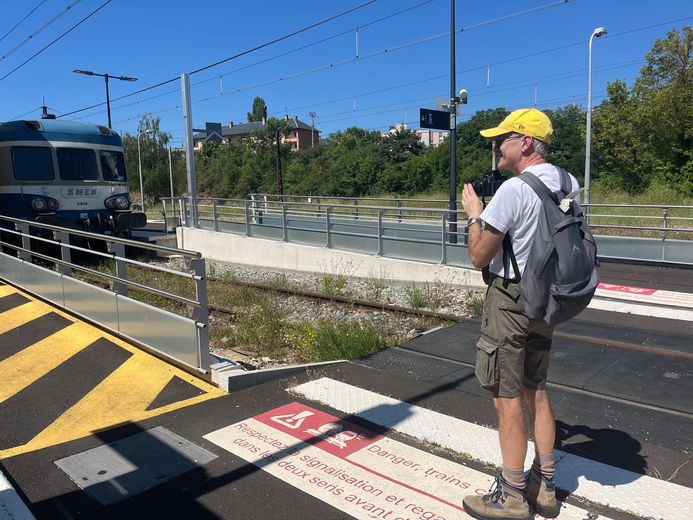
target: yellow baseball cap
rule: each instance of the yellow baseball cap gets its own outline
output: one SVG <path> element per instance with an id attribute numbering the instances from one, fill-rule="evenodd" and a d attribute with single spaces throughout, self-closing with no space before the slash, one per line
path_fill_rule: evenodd
<path id="1" fill-rule="evenodd" d="M 542 112 L 533 108 L 528 109 L 519 109 L 512 112 L 496 127 L 479 131 L 483 137 L 491 138 L 510 133 L 517 133 L 534 137 L 548 144 L 551 143 L 553 132 L 552 124 L 549 118 Z"/>

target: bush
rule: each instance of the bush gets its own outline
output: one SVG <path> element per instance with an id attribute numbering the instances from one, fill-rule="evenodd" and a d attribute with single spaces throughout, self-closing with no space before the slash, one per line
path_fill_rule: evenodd
<path id="1" fill-rule="evenodd" d="M 289 333 L 289 341 L 295 345 L 302 360 L 310 362 L 344 359 L 351 360 L 366 357 L 384 348 L 385 343 L 379 331 L 370 324 L 363 324 L 354 322 L 334 324 L 326 320 L 322 320 L 316 323 L 306 322 Z"/>

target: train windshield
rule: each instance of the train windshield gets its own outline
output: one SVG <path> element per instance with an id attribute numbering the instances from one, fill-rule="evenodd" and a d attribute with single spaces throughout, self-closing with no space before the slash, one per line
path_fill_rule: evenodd
<path id="1" fill-rule="evenodd" d="M 127 180 L 123 155 L 121 152 L 114 152 L 101 150 L 99 153 L 103 178 L 105 181 L 120 182 L 124 182 Z"/>
<path id="2" fill-rule="evenodd" d="M 13 147 L 11 151 L 15 179 L 22 181 L 42 181 L 54 179 L 54 172 L 52 154 L 51 149 L 47 147 Z"/>
<path id="3" fill-rule="evenodd" d="M 61 179 L 73 181 L 98 180 L 98 170 L 95 153 L 93 149 L 70 148 L 59 148 L 57 151 L 58 165 Z"/>

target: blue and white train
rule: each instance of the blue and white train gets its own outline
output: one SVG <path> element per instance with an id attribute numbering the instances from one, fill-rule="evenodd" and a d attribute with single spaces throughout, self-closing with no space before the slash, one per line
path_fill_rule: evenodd
<path id="1" fill-rule="evenodd" d="M 12 121 L 0 124 L 0 214 L 18 218 L 91 232 L 127 236 L 132 229 L 144 227 L 147 223 L 145 214 L 132 211 L 128 192 L 122 141 L 119 135 L 104 126 L 52 119 Z"/>

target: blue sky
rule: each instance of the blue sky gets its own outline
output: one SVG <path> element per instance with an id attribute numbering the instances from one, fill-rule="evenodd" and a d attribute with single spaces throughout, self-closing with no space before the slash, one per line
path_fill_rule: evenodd
<path id="1" fill-rule="evenodd" d="M 121 96 L 207 66 L 365 3 L 369 0 L 225 1 L 181 1 L 113 0 L 26 65 L 20 65 L 99 7 L 107 0 L 0 0 L 0 50 L 0 121 L 38 117 L 43 97 L 50 110 L 58 116 L 106 101 L 104 79 L 73 74 L 73 68 L 138 78 L 137 83 L 110 81 L 113 129 L 135 133 L 140 117 L 147 112 L 161 118 L 161 128 L 173 134 L 173 145 L 180 145 L 183 135 L 180 81 L 119 100 Z M 449 96 L 449 0 L 378 0 L 362 8 L 283 41 L 191 76 L 194 127 L 204 127 L 205 121 L 243 123 L 256 95 L 265 98 L 270 115 L 281 117 L 285 114 L 309 122 L 311 110 L 316 113 L 315 125 L 324 135 L 351 126 L 381 130 L 404 121 L 417 129 L 419 107 L 435 108 L 436 99 Z M 457 89 L 467 88 L 470 102 L 462 108 L 462 120 L 479 110 L 501 106 L 511 109 L 526 106 L 556 108 L 573 102 L 586 107 L 588 38 L 595 27 L 605 26 L 609 34 L 593 43 L 593 104 L 603 100 L 607 83 L 621 78 L 631 86 L 655 40 L 673 29 L 693 24 L 693 3 L 689 0 L 573 0 L 565 3 L 552 0 L 497 1 L 489 2 L 457 0 L 456 27 L 466 29 L 456 36 Z M 106 124 L 106 105 L 66 116 L 66 118 Z M 28 38 L 69 6 L 73 7 L 43 30 Z M 40 3 L 35 12 L 8 34 L 17 23 Z"/>

